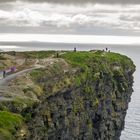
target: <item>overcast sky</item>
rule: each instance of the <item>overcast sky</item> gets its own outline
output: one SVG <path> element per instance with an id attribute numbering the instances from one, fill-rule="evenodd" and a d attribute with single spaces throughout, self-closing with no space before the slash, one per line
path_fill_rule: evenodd
<path id="1" fill-rule="evenodd" d="M 129 35 L 131 36 L 136 35 L 140 36 L 140 0 L 17 0 L 19 1 L 13 0 L 0 0 L 0 33 L 41 33 L 39 34 L 45 33 L 47 34 L 51 33 L 56 34 L 71 34 L 98 35 Z"/>

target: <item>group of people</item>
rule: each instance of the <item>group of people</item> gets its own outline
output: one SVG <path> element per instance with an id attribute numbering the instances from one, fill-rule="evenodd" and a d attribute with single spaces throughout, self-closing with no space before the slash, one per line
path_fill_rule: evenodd
<path id="1" fill-rule="evenodd" d="M 110 49 L 106 48 L 104 49 L 103 50 L 103 51 L 108 52 L 110 52 Z M 73 51 L 76 52 L 77 50 L 77 48 L 75 46 Z"/>

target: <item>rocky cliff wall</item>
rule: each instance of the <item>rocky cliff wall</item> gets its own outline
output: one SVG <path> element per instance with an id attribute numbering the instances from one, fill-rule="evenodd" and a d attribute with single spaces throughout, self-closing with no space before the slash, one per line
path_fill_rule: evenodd
<path id="1" fill-rule="evenodd" d="M 55 63 L 50 64 L 45 66 L 46 61 L 43 59 L 39 60 L 39 63 L 44 65 L 44 67 L 33 71 L 29 74 L 27 76 L 30 80 L 34 86 L 31 87 L 28 82 L 27 88 L 22 91 L 28 97 L 30 97 L 30 101 L 25 98 L 21 100 L 18 103 L 14 101 L 6 103 L 4 101 L 4 107 L 1 107 L 3 110 L 8 108 L 10 112 L 13 112 L 21 115 L 24 120 L 23 127 L 17 127 L 17 133 L 14 133 L 12 139 L 21 140 L 119 140 L 120 135 L 122 130 L 124 126 L 124 121 L 128 107 L 128 103 L 130 102 L 132 91 L 133 93 L 133 74 L 135 70 L 135 67 L 132 61 L 127 57 L 119 54 L 99 51 L 95 51 L 91 52 L 66 52 L 59 56 L 61 58 L 54 58 L 50 61 Z M 4 136 L 2 140 L 6 140 L 8 139 Z M 38 100 L 33 100 L 34 96 Z M 23 79 L 21 77 L 19 80 Z M 30 95 L 36 94 L 33 96 Z"/>
<path id="2" fill-rule="evenodd" d="M 69 69 L 65 74 L 64 69 L 64 65 L 58 65 L 59 72 L 57 71 L 50 79 L 46 79 L 49 77 L 44 75 L 44 79 L 40 79 L 40 84 L 45 86 L 44 94 L 41 98 L 41 103 L 34 109 L 32 109 L 31 119 L 28 123 L 30 134 L 28 139 L 37 140 L 119 140 L 120 135 L 122 130 L 124 126 L 124 121 L 129 102 L 133 91 L 132 87 L 133 83 L 133 73 L 135 68 L 131 60 L 123 56 L 117 55 L 112 53 L 108 54 L 99 52 L 95 52 L 94 57 L 90 57 L 91 54 L 88 54 L 88 60 L 86 54 L 82 53 L 72 54 L 68 54 L 64 55 L 64 59 L 68 60 L 69 63 L 73 65 L 74 62 L 74 67 Z M 75 65 L 78 65 L 78 69 L 76 69 Z M 83 55 L 80 59 L 80 55 Z"/>

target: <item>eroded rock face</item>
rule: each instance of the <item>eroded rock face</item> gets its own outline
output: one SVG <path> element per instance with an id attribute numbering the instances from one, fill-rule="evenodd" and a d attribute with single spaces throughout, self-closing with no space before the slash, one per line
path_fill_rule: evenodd
<path id="1" fill-rule="evenodd" d="M 44 93 L 43 97 L 41 99 L 42 102 L 34 109 L 31 109 L 32 115 L 32 119 L 28 123 L 30 134 L 29 140 L 91 140 L 119 140 L 120 135 L 122 130 L 124 126 L 124 121 L 131 95 L 133 91 L 132 87 L 133 83 L 133 78 L 132 74 L 134 71 L 134 69 L 121 68 L 121 73 L 119 69 L 114 69 L 114 65 L 113 67 L 109 65 L 106 66 L 107 70 L 102 69 L 95 70 L 95 61 L 90 61 L 87 70 L 80 69 L 78 72 L 72 75 L 71 71 L 61 76 L 61 81 L 67 77 L 71 76 L 76 77 L 70 87 L 66 87 L 62 90 L 58 91 L 54 94 L 50 94 L 49 96 L 47 84 Z M 46 83 L 45 79 L 43 82 L 41 83 Z M 57 77 L 54 75 L 55 79 Z M 118 67 L 122 67 L 121 65 Z M 77 81 L 77 77 L 79 78 Z"/>

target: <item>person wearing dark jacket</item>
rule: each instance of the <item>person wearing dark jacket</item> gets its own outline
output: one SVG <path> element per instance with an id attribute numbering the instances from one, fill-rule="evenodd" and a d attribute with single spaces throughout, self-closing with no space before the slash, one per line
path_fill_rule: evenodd
<path id="1" fill-rule="evenodd" d="M 6 76 L 6 71 L 4 69 L 3 74 L 3 78 L 7 77 Z"/>

